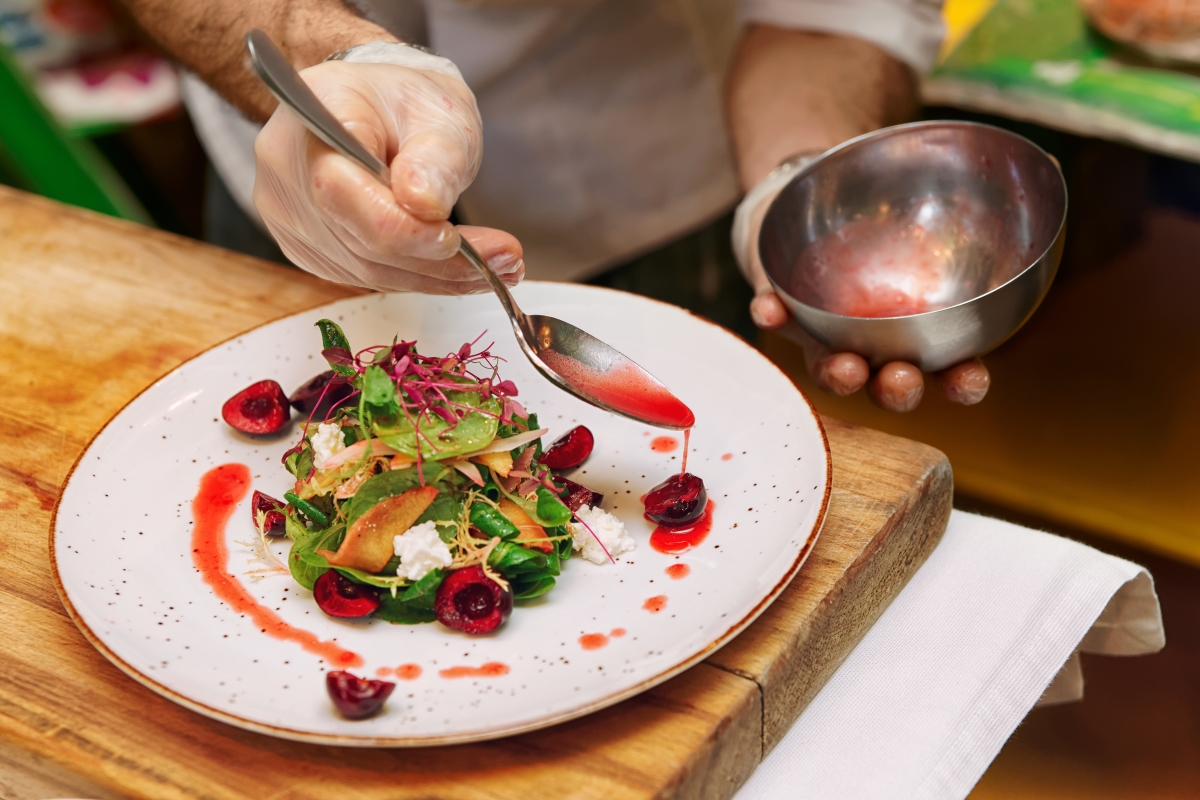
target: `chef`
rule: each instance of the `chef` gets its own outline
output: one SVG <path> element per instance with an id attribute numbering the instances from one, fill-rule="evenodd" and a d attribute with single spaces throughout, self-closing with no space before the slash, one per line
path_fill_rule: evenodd
<path id="1" fill-rule="evenodd" d="M 925 378 L 912 364 L 892 363 L 871 374 L 864 359 L 851 353 L 831 354 L 803 335 L 773 292 L 750 243 L 781 174 L 850 137 L 910 118 L 917 108 L 916 75 L 932 66 L 942 35 L 939 0 L 377 0 L 354 4 L 337 0 L 125 0 L 142 25 L 198 77 L 187 85 L 188 106 L 213 165 L 239 206 L 269 231 L 291 262 L 324 278 L 384 290 L 456 294 L 485 290 L 482 280 L 456 251 L 460 235 L 469 239 L 504 279 L 586 280 L 720 221 L 748 191 L 734 223 L 734 252 L 754 291 L 749 314 L 761 329 L 784 328 L 804 344 L 810 369 L 822 388 L 844 396 L 865 387 L 881 407 L 905 412 L 920 402 Z M 310 135 L 292 113 L 278 105 L 246 66 L 243 36 L 254 26 L 270 34 L 333 113 L 391 167 L 391 189 Z M 947 396 L 966 405 L 983 399 L 990 377 L 981 363 L 973 360 L 935 376 Z"/>

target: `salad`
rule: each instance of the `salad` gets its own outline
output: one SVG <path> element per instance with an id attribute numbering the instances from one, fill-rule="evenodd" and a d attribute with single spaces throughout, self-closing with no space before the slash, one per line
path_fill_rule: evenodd
<path id="1" fill-rule="evenodd" d="M 338 324 L 326 319 L 317 322 L 329 370 L 313 378 L 288 399 L 275 381 L 260 381 L 228 400 L 223 409 L 225 420 L 241 431 L 260 434 L 282 430 L 293 408 L 306 417 L 300 440 L 283 455 L 283 464 L 296 481 L 281 501 L 255 491 L 252 509 L 263 552 L 268 537 L 286 537 L 291 543 L 285 568 L 327 614 L 344 618 L 375 617 L 394 624 L 439 623 L 471 635 L 493 632 L 509 618 L 515 603 L 551 592 L 573 554 L 601 564 L 635 548 L 621 521 L 599 507 L 603 496 L 557 474 L 583 463 L 595 443 L 590 431 L 580 425 L 546 449 L 537 416 L 520 405 L 517 386 L 499 376 L 501 360 L 473 341 L 442 357 L 419 353 L 416 342 L 398 341 L 354 351 Z"/>

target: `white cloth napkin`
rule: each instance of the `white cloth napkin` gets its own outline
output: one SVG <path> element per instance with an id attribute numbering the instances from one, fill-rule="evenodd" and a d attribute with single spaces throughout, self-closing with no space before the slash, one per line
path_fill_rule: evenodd
<path id="1" fill-rule="evenodd" d="M 737 800 L 800 798 L 807 800 L 947 800 L 966 797 L 1026 714 L 1038 703 L 1062 702 L 1082 697 L 1083 682 L 1077 652 L 1132 655 L 1156 652 L 1166 643 L 1152 577 L 1142 567 L 1064 538 L 955 510 L 943 540 L 737 795 Z"/>

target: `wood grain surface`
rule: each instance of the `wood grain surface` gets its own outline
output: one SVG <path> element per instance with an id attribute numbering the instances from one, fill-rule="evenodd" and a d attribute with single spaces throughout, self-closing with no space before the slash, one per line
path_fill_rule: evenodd
<path id="1" fill-rule="evenodd" d="M 834 466 L 833 492 L 826 525 L 810 558 L 788 590 L 747 631 L 707 661 L 651 691 L 601 712 L 554 728 L 488 743 L 410 750 L 361 750 L 301 744 L 249 733 L 186 711 L 126 677 L 87 644 L 65 613 L 51 581 L 47 552 L 50 514 L 67 470 L 95 432 L 140 389 L 211 345 L 265 321 L 355 293 L 293 270 L 0 188 L 0 520 L 0 615 L 6 623 L 0 658 L 0 796 L 12 800 L 54 797 L 227 798 L 462 798 L 470 800 L 569 798 L 728 798 L 745 781 L 932 549 L 945 529 L 951 506 L 952 478 L 945 456 L 927 446 L 826 419 Z"/>

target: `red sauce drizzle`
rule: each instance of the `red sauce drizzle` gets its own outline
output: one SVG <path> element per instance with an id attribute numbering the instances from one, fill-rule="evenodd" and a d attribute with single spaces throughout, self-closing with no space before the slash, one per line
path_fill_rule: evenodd
<path id="1" fill-rule="evenodd" d="M 381 667 L 376 670 L 375 674 L 379 678 L 384 678 L 392 676 L 394 671 L 391 667 Z"/>
<path id="2" fill-rule="evenodd" d="M 584 650 L 597 650 L 602 648 L 607 645 L 609 641 L 609 637 L 601 633 L 592 633 L 583 635 L 579 639 L 579 643 Z"/>
<path id="3" fill-rule="evenodd" d="M 413 680 L 419 677 L 423 671 L 420 665 L 412 663 L 409 663 L 398 666 L 395 670 L 395 676 L 400 679 L 405 680 Z"/>
<path id="4" fill-rule="evenodd" d="M 441 670 L 439 674 L 442 678 L 451 679 L 470 677 L 496 677 L 507 675 L 511 670 L 506 664 L 499 662 L 488 662 L 479 667 L 457 666 Z"/>
<path id="5" fill-rule="evenodd" d="M 681 470 L 681 475 L 687 473 L 687 464 L 690 447 L 690 438 L 691 428 L 684 431 L 684 445 Z"/>
<path id="6" fill-rule="evenodd" d="M 699 546 L 711 531 L 715 502 L 709 499 L 702 517 L 686 525 L 668 527 L 660 525 L 653 532 L 650 539 L 651 547 L 660 553 L 672 555 L 686 552 Z"/>
<path id="7" fill-rule="evenodd" d="M 261 630 L 274 638 L 294 642 L 338 668 L 361 667 L 364 660 L 357 654 L 342 648 L 334 642 L 321 641 L 313 634 L 288 624 L 273 611 L 258 603 L 237 578 L 227 571 L 228 551 L 225 542 L 226 526 L 237 506 L 250 489 L 251 477 L 249 468 L 242 464 L 232 463 L 215 467 L 201 478 L 199 491 L 191 504 L 195 523 L 192 535 L 193 560 L 195 565 L 216 596 L 238 613 L 247 616 Z"/>
<path id="8" fill-rule="evenodd" d="M 644 609 L 652 613 L 657 613 L 661 611 L 665 608 L 667 601 L 667 596 L 663 595 L 659 595 L 647 599 L 643 605 Z"/>
<path id="9" fill-rule="evenodd" d="M 626 630 L 623 628 L 614 628 L 609 635 L 610 637 L 617 638 L 622 637 L 626 635 Z"/>
<path id="10" fill-rule="evenodd" d="M 722 455 L 721 458 L 724 461 L 729 461 L 734 457 L 733 453 L 729 452 Z"/>
<path id="11" fill-rule="evenodd" d="M 567 356 L 547 351 L 539 354 L 546 365 L 580 388 L 611 407 L 624 411 L 649 423 L 678 428 L 690 428 L 695 420 L 693 412 L 663 385 L 645 375 L 631 365 L 619 366 L 605 372 L 599 372 Z"/>
<path id="12" fill-rule="evenodd" d="M 678 446 L 678 441 L 675 437 L 669 436 L 658 436 L 651 440 L 650 446 L 653 451 L 659 453 L 668 453 L 674 451 Z"/>
<path id="13" fill-rule="evenodd" d="M 674 579 L 681 579 L 687 577 L 690 573 L 690 566 L 682 563 L 677 563 L 670 566 L 665 570 L 667 575 Z"/>

